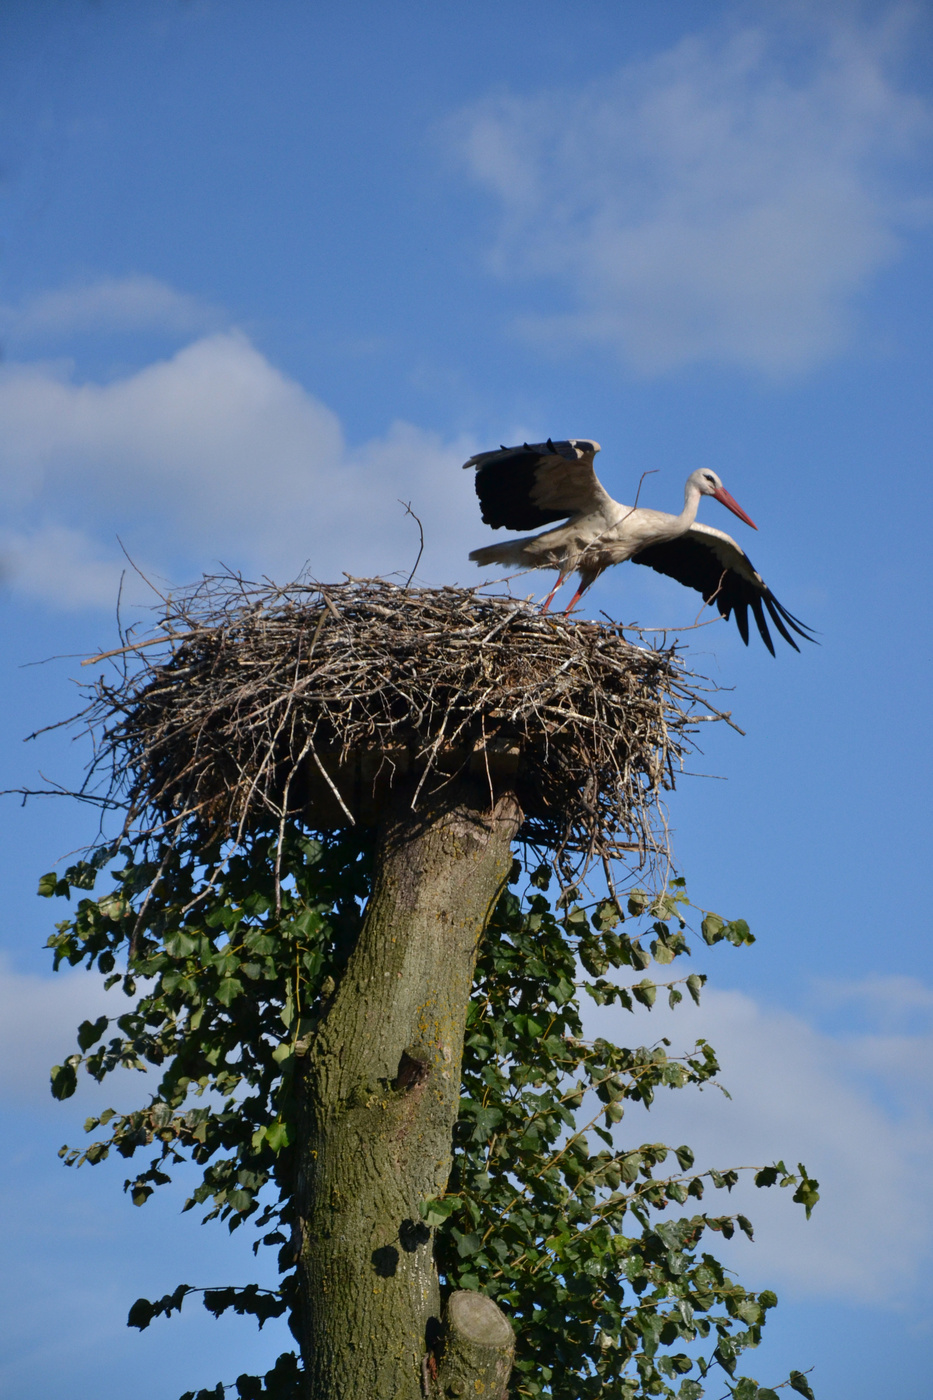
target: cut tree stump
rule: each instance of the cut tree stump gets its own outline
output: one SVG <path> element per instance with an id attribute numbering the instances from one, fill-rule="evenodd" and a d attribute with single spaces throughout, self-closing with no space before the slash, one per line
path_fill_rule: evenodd
<path id="1" fill-rule="evenodd" d="M 430 1382 L 429 1400 L 458 1400 L 462 1397 L 482 1397 L 486 1400 L 504 1400 L 511 1371 L 515 1347 L 515 1335 L 509 1320 L 495 1302 L 483 1294 L 470 1291 L 457 1291 L 450 1296 L 446 1309 L 435 1376 Z"/>

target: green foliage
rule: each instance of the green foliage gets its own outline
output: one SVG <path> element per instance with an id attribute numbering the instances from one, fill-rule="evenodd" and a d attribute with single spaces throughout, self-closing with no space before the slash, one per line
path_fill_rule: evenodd
<path id="1" fill-rule="evenodd" d="M 251 1285 L 242 1288 L 198 1289 L 183 1283 L 171 1293 L 155 1301 L 139 1298 L 131 1308 L 127 1320 L 129 1326 L 145 1330 L 156 1316 L 169 1316 L 174 1312 L 180 1312 L 185 1298 L 192 1293 L 202 1293 L 205 1308 L 217 1317 L 230 1310 L 240 1315 L 250 1314 L 256 1317 L 260 1330 L 266 1320 L 283 1315 L 286 1306 L 280 1292 Z"/>
<path id="2" fill-rule="evenodd" d="M 695 1172 L 691 1149 L 633 1140 L 618 1129 L 631 1102 L 649 1107 L 658 1091 L 710 1084 L 719 1070 L 713 1049 L 702 1039 L 684 1056 L 672 1056 L 668 1039 L 633 1049 L 582 1037 L 580 991 L 600 1004 L 652 1006 L 661 992 L 676 1006 L 682 985 L 698 1001 L 703 979 L 695 975 L 662 984 L 635 974 L 688 953 L 683 882 L 679 881 L 657 901 L 637 890 L 627 901 L 630 915 L 653 920 L 647 930 L 624 931 L 621 911 L 613 901 L 555 910 L 541 893 L 523 904 L 513 893 L 503 897 L 481 951 L 465 1046 L 462 1104 L 455 1139 L 455 1165 L 447 1197 L 426 1205 L 426 1218 L 439 1222 L 439 1263 L 448 1286 L 478 1289 L 494 1297 L 515 1321 L 518 1337 L 514 1387 L 518 1395 L 580 1400 L 587 1396 L 700 1398 L 710 1365 L 726 1373 L 737 1400 L 769 1400 L 754 1380 L 734 1377 L 741 1352 L 757 1345 L 774 1293 L 745 1291 L 703 1246 L 709 1232 L 753 1234 L 744 1215 L 699 1210 L 708 1189 L 730 1191 L 739 1175 L 731 1169 Z M 757 1185 L 798 1186 L 795 1199 L 813 1202 L 817 1188 L 801 1166 L 799 1179 L 780 1163 L 757 1174 Z M 707 914 L 702 927 L 706 941 L 752 942 L 747 926 Z M 548 871 L 540 869 L 531 883 L 544 886 Z M 629 974 L 626 981 L 607 978 L 609 969 Z"/>
<path id="3" fill-rule="evenodd" d="M 736 1400 L 773 1400 L 774 1392 L 736 1373 L 742 1353 L 757 1345 L 775 1294 L 746 1292 L 708 1250 L 710 1234 L 753 1233 L 745 1215 L 704 1208 L 708 1193 L 729 1192 L 739 1178 L 734 1168 L 695 1170 L 691 1149 L 635 1140 L 621 1126 L 630 1103 L 650 1106 L 658 1092 L 713 1083 L 719 1068 L 712 1047 L 701 1040 L 685 1054 L 673 1054 L 668 1039 L 632 1048 L 582 1036 L 581 999 L 628 1009 L 699 999 L 705 978 L 695 973 L 660 981 L 649 972 L 690 954 L 689 902 L 681 879 L 658 898 L 634 890 L 624 912 L 610 899 L 589 907 L 547 898 L 548 867 L 530 872 L 530 897 L 502 896 L 483 943 L 467 1025 L 461 1102 L 448 1194 L 423 1204 L 425 1222 L 434 1227 L 443 1286 L 483 1290 L 510 1313 L 519 1336 L 512 1393 L 561 1400 L 655 1396 L 700 1400 L 712 1366 Z M 280 1289 L 180 1287 L 159 1300 L 135 1302 L 128 1323 L 141 1329 L 174 1312 L 195 1292 L 214 1315 L 230 1310 L 264 1320 L 293 1312 L 296 1301 L 292 1244 L 296 1150 L 294 1076 L 353 946 L 370 882 L 370 843 L 355 832 L 313 839 L 291 828 L 281 844 L 268 831 L 207 862 L 197 839 L 166 844 L 150 859 L 142 849 L 109 850 L 40 882 L 40 895 L 83 896 L 49 941 L 57 964 L 94 966 L 131 999 L 129 1011 L 80 1025 L 77 1052 L 52 1071 L 52 1093 L 63 1100 L 74 1092 L 79 1068 L 99 1081 L 118 1068 L 157 1071 L 145 1106 L 88 1119 L 89 1147 L 60 1149 L 67 1165 L 141 1156 L 124 1187 L 139 1206 L 187 1159 L 203 1170 L 185 1209 L 197 1206 L 232 1230 L 252 1219 L 261 1244 L 279 1248 Z M 227 1389 L 240 1396 L 295 1400 L 300 1390 L 300 1365 L 290 1351 L 263 1377 L 241 1376 Z M 779 1163 L 757 1170 L 756 1185 L 790 1187 L 809 1213 L 818 1197 L 816 1181 Z M 747 924 L 706 913 L 700 931 L 705 942 L 752 943 Z M 90 896 L 100 869 L 123 858 L 108 894 Z M 805 1376 L 795 1371 L 784 1384 L 809 1397 Z M 221 1385 L 181 1399 L 212 1400 L 225 1394 Z"/>

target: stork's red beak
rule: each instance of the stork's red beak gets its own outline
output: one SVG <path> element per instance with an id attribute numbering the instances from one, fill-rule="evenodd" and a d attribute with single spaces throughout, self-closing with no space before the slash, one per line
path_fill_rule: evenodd
<path id="1" fill-rule="evenodd" d="M 725 488 L 720 486 L 712 493 L 715 498 L 752 528 L 757 529 L 758 528 L 748 515 L 744 512 L 731 495 Z"/>

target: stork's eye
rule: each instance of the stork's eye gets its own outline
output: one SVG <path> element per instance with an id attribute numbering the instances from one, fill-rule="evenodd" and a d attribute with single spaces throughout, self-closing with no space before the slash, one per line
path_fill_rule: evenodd
<path id="1" fill-rule="evenodd" d="M 704 474 L 705 479 L 712 484 L 715 484 L 715 478 L 708 472 Z"/>

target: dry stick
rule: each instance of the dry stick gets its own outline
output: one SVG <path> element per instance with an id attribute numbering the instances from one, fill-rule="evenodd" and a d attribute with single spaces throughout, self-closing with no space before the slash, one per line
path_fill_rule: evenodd
<path id="1" fill-rule="evenodd" d="M 309 737 L 291 768 L 283 788 L 282 809 L 277 842 L 275 868 L 276 918 L 281 916 L 281 864 L 290 789 L 292 780 L 307 754 L 312 748 L 313 738 Z"/>
<path id="2" fill-rule="evenodd" d="M 151 638 L 140 642 L 133 642 L 125 646 L 100 653 L 92 657 L 82 660 L 81 666 L 88 666 L 109 658 L 139 651 L 145 648 L 160 644 L 164 644 L 166 640 L 175 641 L 187 640 L 196 635 L 202 628 L 196 628 L 186 633 L 168 633 L 164 636 Z"/>
<path id="3" fill-rule="evenodd" d="M 121 608 L 125 578 L 125 569 L 121 573 L 115 611 L 117 628 L 121 643 L 125 645 L 129 633 L 125 632 L 122 623 Z M 127 659 L 124 655 L 119 669 L 123 683 L 127 681 Z"/>
<path id="4" fill-rule="evenodd" d="M 167 599 L 153 583 L 143 572 L 129 553 L 123 543 L 121 537 L 116 537 L 121 550 L 129 563 L 131 567 L 156 596 L 162 599 L 163 603 L 167 603 Z"/>
<path id="5" fill-rule="evenodd" d="M 416 788 L 411 804 L 412 811 L 416 810 L 419 796 L 430 771 L 444 737 L 449 711 L 443 717 L 440 729 L 428 755 L 423 771 Z"/>
<path id="6" fill-rule="evenodd" d="M 317 766 L 347 818 L 351 826 L 356 824 L 354 817 L 346 805 L 339 791 L 326 771 L 315 749 L 312 746 L 309 751 Z"/>
<path id="7" fill-rule="evenodd" d="M 167 849 L 156 873 L 149 885 L 133 926 L 128 946 L 128 965 L 135 958 L 138 947 L 138 940 L 143 924 L 143 918 L 154 893 L 155 889 L 165 870 L 170 858 L 174 851 L 181 832 L 180 826 L 172 835 Z"/>
<path id="8" fill-rule="evenodd" d="M 241 842 L 246 820 L 249 812 L 249 804 L 260 779 L 266 770 L 274 755 L 275 747 L 289 716 L 294 690 L 294 680 L 292 690 L 289 694 L 284 713 L 275 733 L 266 747 L 265 753 L 257 769 L 245 802 L 237 832 L 236 845 Z M 323 610 L 312 644 L 316 641 L 327 615 Z M 300 643 L 295 662 L 295 676 L 300 664 Z"/>
<path id="9" fill-rule="evenodd" d="M 321 596 L 325 604 L 333 616 L 338 622 L 342 620 L 342 616 L 336 606 L 331 599 L 326 591 L 322 589 Z"/>
<path id="10" fill-rule="evenodd" d="M 704 598 L 703 604 L 697 614 L 694 624 L 694 626 L 699 625 L 699 619 L 706 607 L 712 604 L 722 591 L 729 570 L 723 570 L 716 588 L 709 598 Z M 711 622 L 717 619 L 710 619 Z"/>
<path id="11" fill-rule="evenodd" d="M 424 550 L 424 533 L 422 523 L 420 519 L 412 509 L 410 501 L 407 503 L 399 499 L 399 503 L 403 505 L 407 514 L 413 518 L 418 526 L 420 539 L 420 547 L 414 564 L 406 582 L 405 588 L 409 587 L 418 567 Z"/>
<path id="12" fill-rule="evenodd" d="M 646 625 L 630 623 L 625 625 L 625 631 L 633 631 L 642 636 L 649 634 L 655 635 L 660 634 L 666 638 L 669 633 L 678 635 L 682 633 L 705 628 L 717 624 L 723 619 L 718 615 L 703 622 L 695 621 L 691 624 L 675 625 Z M 702 607 L 697 617 L 701 615 L 704 609 Z M 663 646 L 667 646 L 666 640 Z"/>
<path id="13" fill-rule="evenodd" d="M 490 811 L 495 807 L 495 798 L 489 763 L 485 725 L 485 717 L 481 712 L 481 727 L 484 763 L 490 799 Z"/>

